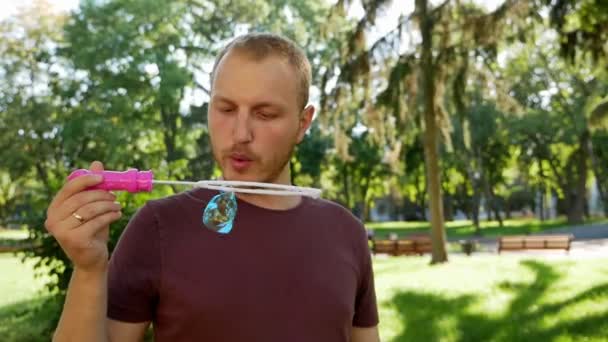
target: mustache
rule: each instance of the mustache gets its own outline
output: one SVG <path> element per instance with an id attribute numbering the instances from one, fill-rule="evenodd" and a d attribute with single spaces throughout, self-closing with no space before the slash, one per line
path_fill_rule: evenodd
<path id="1" fill-rule="evenodd" d="M 258 156 L 248 148 L 241 146 L 233 146 L 233 147 L 226 149 L 221 153 L 225 157 L 234 157 L 251 160 L 255 160 L 258 159 Z"/>

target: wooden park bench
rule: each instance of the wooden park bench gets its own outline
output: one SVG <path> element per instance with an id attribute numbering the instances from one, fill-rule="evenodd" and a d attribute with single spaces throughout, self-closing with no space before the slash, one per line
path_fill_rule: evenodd
<path id="1" fill-rule="evenodd" d="M 372 254 L 386 254 L 394 256 L 405 255 L 421 255 L 431 252 L 431 239 L 429 235 L 413 235 L 398 239 L 372 239 Z"/>
<path id="2" fill-rule="evenodd" d="M 571 243 L 573 239 L 573 235 L 531 235 L 529 236 L 507 236 L 499 237 L 498 242 L 498 254 L 502 251 L 525 250 L 534 250 L 557 249 L 564 249 L 567 253 L 570 249 Z"/>
<path id="3" fill-rule="evenodd" d="M 36 246 L 31 243 L 20 243 L 22 244 L 8 245 L 0 245 L 0 253 L 11 253 L 24 251 L 28 250 L 32 250 L 34 248 L 38 248 L 41 246 Z"/>

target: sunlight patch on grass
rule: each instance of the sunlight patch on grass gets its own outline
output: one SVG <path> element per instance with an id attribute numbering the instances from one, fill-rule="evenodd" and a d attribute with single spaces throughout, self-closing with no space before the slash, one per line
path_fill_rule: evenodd
<path id="1" fill-rule="evenodd" d="M 381 320 L 380 329 L 383 341 L 510 341 L 569 340 L 601 341 L 608 328 L 608 265 L 608 260 L 533 260 L 520 256 L 506 256 L 460 257 L 452 256 L 449 263 L 433 266 L 428 265 L 428 258 L 412 257 L 374 258 L 374 264 Z"/>

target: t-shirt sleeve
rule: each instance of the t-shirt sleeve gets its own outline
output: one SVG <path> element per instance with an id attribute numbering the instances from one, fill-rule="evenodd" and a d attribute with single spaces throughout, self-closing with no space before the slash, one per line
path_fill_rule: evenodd
<path id="1" fill-rule="evenodd" d="M 153 320 L 158 299 L 161 265 L 160 237 L 157 222 L 154 211 L 149 203 L 139 209 L 132 218 L 123 232 L 110 258 L 108 277 L 108 310 L 107 315 L 110 319 L 127 322 L 145 322 Z"/>
<path id="2" fill-rule="evenodd" d="M 379 322 L 373 270 L 371 258 L 371 253 L 368 246 L 367 238 L 363 227 L 362 232 L 357 242 L 361 270 L 355 303 L 355 311 L 352 325 L 358 327 L 372 327 L 377 326 Z"/>

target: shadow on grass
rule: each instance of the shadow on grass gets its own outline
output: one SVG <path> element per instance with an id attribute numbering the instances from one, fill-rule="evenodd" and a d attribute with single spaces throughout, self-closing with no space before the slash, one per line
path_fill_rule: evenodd
<path id="1" fill-rule="evenodd" d="M 585 337 L 599 340 L 608 335 L 608 308 L 604 307 L 601 313 L 579 313 L 576 318 L 559 317 L 560 313 L 584 301 L 608 301 L 608 283 L 600 285 L 579 293 L 570 298 L 559 299 L 555 302 L 540 304 L 539 299 L 551 291 L 551 286 L 561 277 L 551 266 L 535 261 L 522 261 L 522 265 L 534 272 L 535 278 L 532 282 L 504 282 L 497 285 L 501 291 L 511 292 L 514 296 L 505 311 L 491 316 L 475 312 L 472 305 L 488 300 L 476 295 L 465 295 L 449 298 L 441 295 L 408 291 L 397 293 L 390 302 L 396 307 L 404 326 L 404 328 L 393 341 L 485 341 L 547 341 L 566 340 L 575 341 Z M 552 324 L 547 324 L 547 318 L 551 318 Z"/>

